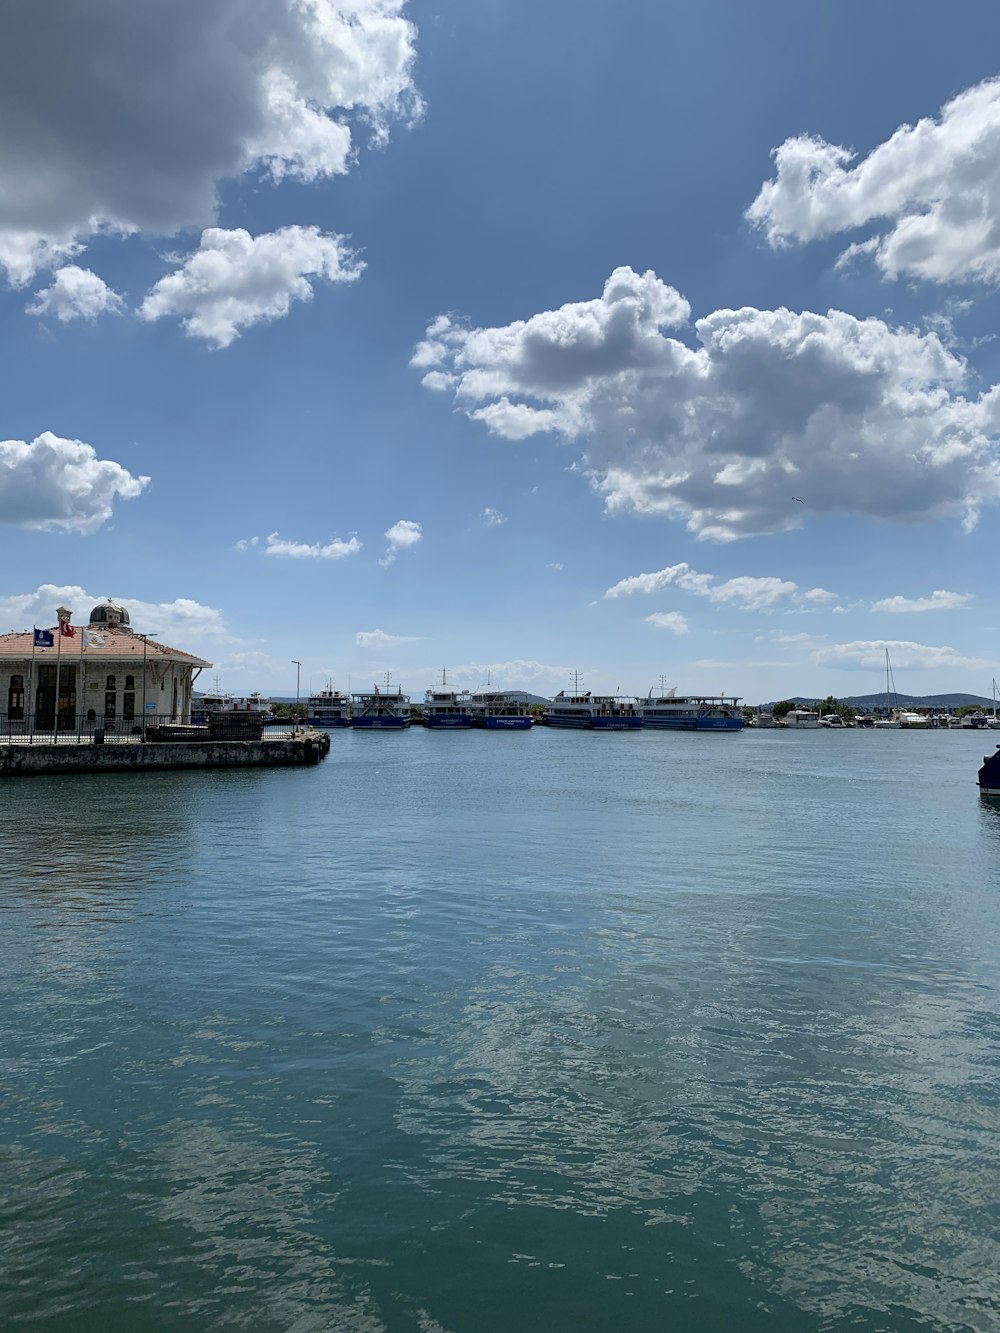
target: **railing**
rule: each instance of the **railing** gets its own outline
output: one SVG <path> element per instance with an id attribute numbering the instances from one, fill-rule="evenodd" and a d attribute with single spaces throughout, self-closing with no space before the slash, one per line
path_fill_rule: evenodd
<path id="1" fill-rule="evenodd" d="M 163 715 L 95 716 L 61 713 L 56 720 L 51 713 L 35 715 L 26 712 L 23 718 L 13 718 L 0 713 L 0 744 L 96 744 L 134 743 L 157 739 L 168 739 L 172 732 L 177 739 L 188 738 L 181 733 L 191 733 L 198 737 L 225 739 L 219 727 L 214 735 L 208 724 L 186 723 Z M 262 723 L 262 736 L 275 738 L 289 735 L 296 727 L 305 724 L 283 719 Z M 248 714 L 223 714 L 227 718 L 245 719 Z"/>

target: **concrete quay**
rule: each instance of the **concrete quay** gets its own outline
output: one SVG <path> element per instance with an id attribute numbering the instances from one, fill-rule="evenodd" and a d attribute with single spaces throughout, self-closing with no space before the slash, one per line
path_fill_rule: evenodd
<path id="1" fill-rule="evenodd" d="M 127 772 L 272 766 L 281 767 L 316 765 L 327 756 L 331 740 L 327 733 L 310 730 L 280 737 L 255 740 L 222 740 L 210 739 L 155 741 L 134 741 L 116 740 L 108 744 L 87 742 L 58 744 L 21 740 L 0 745 L 0 777 L 108 772 Z"/>

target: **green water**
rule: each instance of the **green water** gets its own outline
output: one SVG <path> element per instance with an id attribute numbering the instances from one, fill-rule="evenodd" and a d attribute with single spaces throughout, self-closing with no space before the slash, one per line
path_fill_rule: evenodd
<path id="1" fill-rule="evenodd" d="M 1000 811 L 979 800 L 974 773 L 994 740 L 984 733 L 826 732 L 728 735 L 481 733 L 338 734 L 321 769 L 8 780 L 0 789 L 0 1094 L 0 1326 L 50 1330 L 332 1330 L 490 1333 L 494 1330 L 994 1330 L 1000 1327 Z"/>

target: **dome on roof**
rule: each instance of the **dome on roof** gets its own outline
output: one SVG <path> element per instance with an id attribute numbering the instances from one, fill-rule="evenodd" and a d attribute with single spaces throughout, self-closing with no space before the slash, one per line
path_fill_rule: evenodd
<path id="1" fill-rule="evenodd" d="M 106 603 L 96 606 L 91 610 L 89 623 L 90 627 L 113 629 L 128 627 L 130 623 L 129 614 L 126 609 L 114 603 L 109 599 Z"/>

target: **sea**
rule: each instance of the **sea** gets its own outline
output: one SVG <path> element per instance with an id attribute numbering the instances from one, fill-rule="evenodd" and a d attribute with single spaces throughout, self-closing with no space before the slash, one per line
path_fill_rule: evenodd
<path id="1" fill-rule="evenodd" d="M 1000 808 L 979 797 L 975 772 L 1000 735 L 963 731 L 746 731 L 738 735 L 535 731 L 337 733 L 319 768 L 7 779 L 0 792 L 0 1327 L 78 1333 L 227 1330 L 293 1333 L 576 1333 L 998 1330 L 1000 1318 Z"/>

